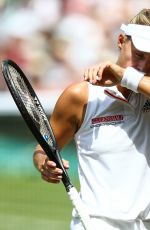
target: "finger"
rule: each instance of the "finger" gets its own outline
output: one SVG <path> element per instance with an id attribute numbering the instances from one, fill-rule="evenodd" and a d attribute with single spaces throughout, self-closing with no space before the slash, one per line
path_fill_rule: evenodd
<path id="1" fill-rule="evenodd" d="M 106 64 L 101 64 L 101 66 L 100 66 L 97 74 L 98 76 L 98 80 L 101 81 L 102 79 L 103 73 L 106 66 L 104 65 Z"/>
<path id="2" fill-rule="evenodd" d="M 98 83 L 96 82 L 100 80 L 99 79 L 98 75 L 97 75 L 100 67 L 98 66 L 96 66 L 93 70 L 93 78 L 92 76 L 93 80 L 93 84 L 94 84 Z"/>
<path id="3" fill-rule="evenodd" d="M 42 172 L 41 173 L 41 174 L 49 178 L 58 179 L 62 179 L 62 174 L 56 173 L 54 172 L 44 171 Z"/>
<path id="4" fill-rule="evenodd" d="M 52 168 L 52 169 L 56 168 L 56 163 L 53 161 L 48 160 L 46 163 L 47 167 Z"/>
<path id="5" fill-rule="evenodd" d="M 65 168 L 65 169 L 69 169 L 69 161 L 62 159 L 63 164 Z"/>
<path id="6" fill-rule="evenodd" d="M 41 168 L 41 173 L 45 173 L 46 172 L 50 174 L 58 175 L 62 175 L 63 173 L 62 169 L 58 168 L 57 169 L 55 165 L 55 167 L 51 167 L 51 165 L 49 166 L 48 164 L 44 164 Z"/>
<path id="7" fill-rule="evenodd" d="M 53 183 L 60 183 L 61 179 L 55 178 L 51 178 L 44 175 L 41 175 L 42 179 L 46 181 L 46 182 Z"/>
<path id="8" fill-rule="evenodd" d="M 47 158 L 41 168 L 43 170 L 51 170 L 49 171 L 54 170 L 56 169 L 56 163 L 52 161 L 51 162 L 48 158 L 48 161 Z"/>
<path id="9" fill-rule="evenodd" d="M 100 78 L 97 74 L 96 79 L 98 81 L 100 81 Z"/>
<path id="10" fill-rule="evenodd" d="M 84 80 L 89 81 L 91 84 L 93 81 L 93 76 L 92 75 L 93 71 L 93 67 L 89 68 L 85 71 L 84 76 Z"/>
<path id="11" fill-rule="evenodd" d="M 54 170 L 50 169 L 52 170 L 45 169 L 41 170 L 41 176 L 45 178 L 48 178 L 54 180 L 61 180 L 62 178 L 62 170 L 61 170 L 57 168 Z"/>
<path id="12" fill-rule="evenodd" d="M 56 168 L 56 163 L 52 161 L 48 160 L 47 162 L 46 160 L 46 165 L 50 168 Z M 63 164 L 66 169 L 69 169 L 69 161 L 68 161 L 64 159 L 62 159 Z"/>
<path id="13" fill-rule="evenodd" d="M 85 81 L 88 81 L 89 77 L 88 73 L 89 75 L 89 68 L 85 70 L 83 76 Z"/>
<path id="14" fill-rule="evenodd" d="M 87 75 L 87 70 L 86 70 L 83 75 L 84 80 L 86 81 L 88 78 L 87 79 L 88 73 Z"/>
<path id="15" fill-rule="evenodd" d="M 90 68 L 89 71 L 89 82 L 92 84 L 94 84 L 96 80 L 93 73 L 95 68 Z"/>

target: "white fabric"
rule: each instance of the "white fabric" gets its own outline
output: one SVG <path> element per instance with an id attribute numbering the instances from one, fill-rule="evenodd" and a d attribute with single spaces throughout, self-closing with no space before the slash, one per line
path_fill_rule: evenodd
<path id="1" fill-rule="evenodd" d="M 144 25 L 133 24 L 129 24 L 127 25 L 123 24 L 122 23 L 121 28 L 125 33 L 127 35 L 131 36 L 132 38 L 133 43 L 135 47 L 139 50 L 144 52 L 148 52 L 149 54 L 150 50 L 150 26 Z"/>
<path id="2" fill-rule="evenodd" d="M 127 67 L 125 70 L 123 77 L 121 81 L 121 84 L 122 86 L 132 90 L 133 91 L 137 93 L 138 93 L 138 86 L 141 80 L 144 76 L 144 73 L 137 70 L 132 67 Z"/>
<path id="3" fill-rule="evenodd" d="M 150 222 L 138 220 L 139 219 L 132 221 L 126 221 L 116 220 L 104 218 L 93 218 L 95 217 L 91 218 L 91 222 L 92 222 L 94 226 L 93 230 L 149 230 L 150 228 Z M 77 218 L 73 219 L 70 226 L 70 230 L 85 230 L 82 225 L 79 219 Z"/>
<path id="4" fill-rule="evenodd" d="M 87 108 L 83 124 L 75 136 L 75 141 L 78 147 L 77 149 L 79 164 L 79 177 L 81 185 L 80 196 L 90 212 L 91 216 L 100 218 L 103 217 L 121 220 L 130 220 L 150 218 L 149 208 L 150 200 L 150 148 L 149 144 L 150 138 L 150 103 L 145 97 L 140 94 L 132 93 L 129 104 L 118 91 L 116 87 L 106 88 L 95 86 L 89 84 L 89 96 Z"/>
<path id="5" fill-rule="evenodd" d="M 93 230 L 93 225 L 91 224 L 91 220 L 89 214 L 86 209 L 86 208 L 83 204 L 75 187 L 72 187 L 68 193 L 69 197 L 73 204 L 75 208 L 76 210 L 77 208 L 78 214 L 80 217 L 84 226 L 85 226 L 86 230 Z"/>

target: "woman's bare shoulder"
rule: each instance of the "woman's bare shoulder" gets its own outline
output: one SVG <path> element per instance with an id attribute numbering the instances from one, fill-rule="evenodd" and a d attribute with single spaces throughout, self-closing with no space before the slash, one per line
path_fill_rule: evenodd
<path id="1" fill-rule="evenodd" d="M 75 103 L 85 103 L 87 102 L 88 94 L 88 83 L 85 81 L 81 81 L 83 82 L 76 83 L 71 85 L 64 90 L 60 97 L 60 99 L 68 100 L 69 101 Z"/>

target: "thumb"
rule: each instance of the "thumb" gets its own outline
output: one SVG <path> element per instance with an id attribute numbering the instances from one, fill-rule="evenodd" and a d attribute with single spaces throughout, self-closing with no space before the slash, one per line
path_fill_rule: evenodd
<path id="1" fill-rule="evenodd" d="M 62 159 L 63 164 L 66 169 L 69 169 L 69 161 L 68 161 L 64 159 Z"/>

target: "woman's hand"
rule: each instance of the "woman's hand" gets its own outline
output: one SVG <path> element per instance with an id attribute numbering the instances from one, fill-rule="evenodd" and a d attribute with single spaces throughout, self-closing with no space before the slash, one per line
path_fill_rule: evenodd
<path id="1" fill-rule="evenodd" d="M 47 158 L 46 157 L 45 161 L 40 170 L 42 179 L 48 182 L 53 183 L 59 183 L 61 181 L 63 172 L 62 170 L 56 167 L 56 163 L 52 161 L 51 161 Z M 69 167 L 69 162 L 65 160 L 63 160 L 63 164 L 65 169 L 68 169 Z"/>
<path id="2" fill-rule="evenodd" d="M 37 146 L 34 153 L 33 160 L 35 166 L 41 174 L 42 179 L 48 182 L 53 183 L 59 183 L 61 181 L 63 172 L 62 171 L 62 170 L 56 167 L 56 163 L 50 160 L 49 159 L 43 150 L 40 145 L 37 145 Z M 69 167 L 69 162 L 65 160 L 63 160 L 63 164 L 65 169 L 68 169 Z"/>
<path id="3" fill-rule="evenodd" d="M 119 84 L 123 76 L 124 72 L 125 69 L 116 64 L 114 64 L 109 61 L 107 61 L 95 66 L 88 68 L 84 73 L 84 80 L 89 81 L 91 84 L 96 85 L 108 87 Z"/>

